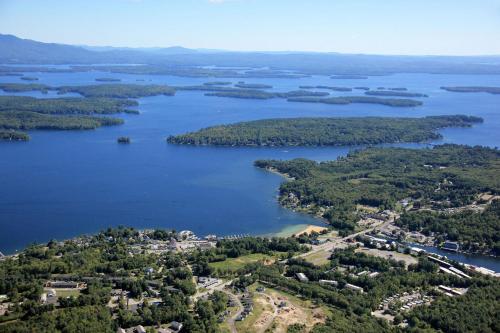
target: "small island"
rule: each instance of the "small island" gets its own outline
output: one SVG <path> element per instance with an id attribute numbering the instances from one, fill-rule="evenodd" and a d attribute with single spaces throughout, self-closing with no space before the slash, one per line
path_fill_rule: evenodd
<path id="1" fill-rule="evenodd" d="M 352 88 L 342 87 L 326 86 L 322 85 L 319 85 L 315 86 L 299 86 L 300 89 L 326 89 L 334 91 L 344 92 L 348 92 L 352 91 Z"/>
<path id="2" fill-rule="evenodd" d="M 136 98 L 160 95 L 172 96 L 175 95 L 176 90 L 174 88 L 164 85 L 149 85 L 127 84 L 104 84 L 100 85 L 72 86 L 63 86 L 57 88 L 59 94 L 64 94 L 69 92 L 78 93 L 85 97 L 97 97 L 120 98 Z"/>
<path id="3" fill-rule="evenodd" d="M 20 77 L 21 80 L 30 81 L 36 81 L 40 80 L 36 77 L 33 77 L 24 76 Z"/>
<path id="4" fill-rule="evenodd" d="M 232 146 L 330 146 L 375 144 L 401 142 L 420 142 L 442 138 L 436 130 L 446 127 L 469 127 L 473 124 L 482 122 L 481 118 L 458 115 L 453 116 L 436 116 L 421 118 L 385 118 L 381 117 L 347 118 L 293 118 L 261 120 L 209 127 L 198 131 L 176 136 L 170 136 L 167 141 L 174 144 Z"/>
<path id="5" fill-rule="evenodd" d="M 357 75 L 335 75 L 330 77 L 332 79 L 344 79 L 342 80 L 351 79 L 368 79 L 368 77 L 367 76 Z"/>
<path id="6" fill-rule="evenodd" d="M 208 86 L 225 86 L 230 85 L 233 83 L 229 81 L 209 81 L 211 82 L 207 82 L 203 83 L 203 85 Z"/>
<path id="7" fill-rule="evenodd" d="M 206 93 L 205 96 L 226 97 L 232 98 L 251 99 L 263 99 L 282 98 L 305 97 L 321 97 L 330 95 L 326 92 L 315 92 L 311 91 L 301 90 L 286 92 L 267 92 L 259 90 L 255 90 L 237 89 L 238 90 L 222 91 L 210 93 Z"/>
<path id="8" fill-rule="evenodd" d="M 131 143 L 131 139 L 130 138 L 125 136 L 122 136 L 117 138 L 117 143 L 122 144 L 129 144 Z"/>
<path id="9" fill-rule="evenodd" d="M 265 84 L 251 83 L 246 83 L 241 81 L 236 84 L 235 83 L 235 87 L 246 89 L 268 89 L 273 88 L 273 86 Z"/>
<path id="10" fill-rule="evenodd" d="M 309 97 L 301 97 L 289 98 L 288 101 L 292 102 L 313 103 L 336 104 L 346 104 L 357 103 L 378 104 L 395 107 L 412 107 L 421 106 L 423 103 L 420 101 L 409 99 L 382 98 L 377 97 L 361 96 L 342 96 L 340 97 L 321 98 Z"/>
<path id="11" fill-rule="evenodd" d="M 428 95 L 420 93 L 414 93 L 403 91 L 396 90 L 392 89 L 394 90 L 387 90 L 367 91 L 365 93 L 366 95 L 375 96 L 385 96 L 406 97 L 413 97 L 417 98 L 422 97 L 428 97 Z"/>
<path id="12" fill-rule="evenodd" d="M 441 87 L 441 89 L 451 92 L 473 93 L 482 92 L 493 94 L 500 94 L 500 87 L 496 87 L 476 86 L 456 86 L 454 87 Z"/>
<path id="13" fill-rule="evenodd" d="M 100 82 L 120 82 L 121 80 L 122 79 L 114 78 L 102 77 L 104 78 L 96 78 L 95 81 Z"/>

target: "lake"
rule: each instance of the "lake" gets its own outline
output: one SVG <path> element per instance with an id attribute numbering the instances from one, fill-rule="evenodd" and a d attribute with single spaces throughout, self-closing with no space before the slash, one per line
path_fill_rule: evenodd
<path id="1" fill-rule="evenodd" d="M 320 220 L 284 209 L 277 202 L 278 187 L 283 180 L 280 176 L 253 167 L 253 160 L 266 158 L 283 159 L 302 157 L 318 160 L 330 160 L 346 154 L 353 147 L 317 148 L 250 148 L 194 147 L 168 145 L 165 140 L 168 135 L 182 133 L 217 124 L 276 117 L 321 116 L 406 116 L 411 117 L 448 114 L 463 114 L 481 116 L 485 122 L 470 129 L 443 129 L 444 139 L 439 142 L 494 146 L 500 146 L 500 96 L 485 94 L 462 94 L 443 91 L 438 87 L 448 85 L 481 85 L 500 86 L 500 76 L 400 74 L 388 76 L 371 77 L 366 80 L 332 80 L 324 76 L 295 79 L 244 79 L 250 83 L 264 83 L 273 85 L 275 91 L 297 90 L 299 85 L 311 85 L 387 87 L 406 87 L 411 91 L 428 94 L 430 98 L 422 98 L 424 106 L 415 108 L 395 108 L 386 106 L 362 104 L 342 105 L 291 103 L 283 99 L 253 100 L 205 97 L 203 92 L 180 91 L 176 96 L 158 96 L 139 99 L 141 115 L 118 115 L 127 121 L 124 125 L 88 131 L 32 131 L 30 142 L 0 142 L 0 252 L 11 253 L 33 242 L 45 242 L 51 239 L 64 239 L 84 233 L 94 233 L 111 226 L 121 225 L 146 228 L 190 229 L 200 236 L 214 233 L 218 235 L 248 234 L 257 235 L 273 233 L 294 225 L 305 224 L 322 224 Z M 186 85 L 200 84 L 215 79 L 135 75 L 88 72 L 84 73 L 30 73 L 26 75 L 40 78 L 37 82 L 52 85 L 96 84 L 95 77 L 121 78 L 123 83 Z M 129 145 L 118 145 L 115 139 L 120 136 L 129 136 L 133 142 Z M 0 76 L 0 82 L 25 82 L 16 77 Z M 21 94 L 38 97 L 52 97 L 56 95 L 32 92 Z M 404 145 L 419 148 L 426 144 Z M 227 79 L 236 83 L 239 79 Z"/>

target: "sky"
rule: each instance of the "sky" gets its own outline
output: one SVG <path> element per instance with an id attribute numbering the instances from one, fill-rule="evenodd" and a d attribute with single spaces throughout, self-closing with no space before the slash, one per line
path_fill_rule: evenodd
<path id="1" fill-rule="evenodd" d="M 0 33 L 47 42 L 100 46 L 156 47 L 177 46 L 244 51 L 299 51 L 415 55 L 500 55 L 500 0 L 42 0 L 0 0 Z"/>

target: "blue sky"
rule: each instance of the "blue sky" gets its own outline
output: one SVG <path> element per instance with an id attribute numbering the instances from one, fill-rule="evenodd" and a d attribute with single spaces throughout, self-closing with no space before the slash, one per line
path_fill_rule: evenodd
<path id="1" fill-rule="evenodd" d="M 383 54 L 450 54 L 461 55 L 500 54 L 500 0 L 80 0 L 0 0 L 0 32 L 42 41 L 75 44 L 143 47 L 180 45 L 192 48 L 210 48 L 238 50 L 286 51 L 292 50 L 331 52 Z"/>

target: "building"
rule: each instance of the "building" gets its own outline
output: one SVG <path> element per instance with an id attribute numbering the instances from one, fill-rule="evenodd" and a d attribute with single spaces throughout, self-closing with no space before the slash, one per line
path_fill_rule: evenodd
<path id="1" fill-rule="evenodd" d="M 173 238 L 171 238 L 168 244 L 168 249 L 174 251 L 178 250 L 177 249 L 177 241 Z"/>
<path id="2" fill-rule="evenodd" d="M 319 280 L 319 283 L 322 284 L 326 284 L 336 286 L 338 286 L 338 282 L 334 280 Z"/>
<path id="3" fill-rule="evenodd" d="M 169 325 L 169 328 L 173 330 L 174 332 L 178 332 L 182 329 L 183 325 L 182 323 L 176 321 L 172 321 Z"/>
<path id="4" fill-rule="evenodd" d="M 215 234 L 211 234 L 204 237 L 207 241 L 215 241 L 217 240 L 217 236 Z"/>
<path id="5" fill-rule="evenodd" d="M 456 242 L 454 242 L 446 241 L 442 247 L 443 250 L 451 251 L 456 252 L 458 252 L 459 248 L 459 244 Z"/>
<path id="6" fill-rule="evenodd" d="M 66 281 L 48 281 L 45 285 L 45 287 L 50 288 L 57 288 L 76 289 L 82 289 L 86 287 L 86 284 L 82 282 Z"/>
<path id="7" fill-rule="evenodd" d="M 362 287 L 357 286 L 347 283 L 345 284 L 345 288 L 346 288 L 363 293 L 364 291 Z"/>
<path id="8" fill-rule="evenodd" d="M 305 274 L 303 273 L 296 273 L 296 275 L 297 279 L 301 282 L 308 282 L 309 280 Z"/>

